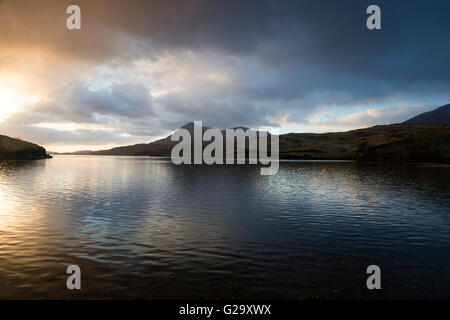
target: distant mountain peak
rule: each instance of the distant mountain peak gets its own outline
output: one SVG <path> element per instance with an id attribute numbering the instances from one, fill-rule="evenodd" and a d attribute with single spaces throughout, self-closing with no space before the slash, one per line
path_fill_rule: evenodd
<path id="1" fill-rule="evenodd" d="M 404 122 L 406 124 L 450 124 L 450 104 L 448 104 L 437 108 L 431 111 L 422 113 Z"/>
<path id="2" fill-rule="evenodd" d="M 247 127 L 241 126 L 239 126 L 237 127 L 228 128 L 231 129 L 236 130 L 241 129 L 245 131 L 248 130 L 253 130 Z"/>
<path id="3" fill-rule="evenodd" d="M 258 136 L 262 131 L 257 131 L 248 127 L 242 126 L 235 126 L 237 127 L 226 128 L 221 130 L 221 132 L 225 133 L 225 130 L 228 129 L 237 130 L 242 129 L 244 132 L 248 130 L 254 131 Z M 175 132 L 180 129 L 184 129 L 188 130 L 192 135 L 194 132 L 195 123 L 191 121 L 192 122 L 189 122 L 179 128 L 175 130 Z M 206 130 L 211 129 L 211 127 L 205 126 L 202 123 L 203 134 Z M 264 131 L 269 135 L 271 134 L 267 131 Z"/>
<path id="4" fill-rule="evenodd" d="M 184 129 L 188 130 L 191 135 L 195 134 L 194 133 L 195 122 L 189 122 L 187 123 L 181 127 L 175 130 L 175 132 L 180 129 Z M 203 132 L 208 129 L 210 129 L 210 127 L 205 127 L 207 126 L 202 125 L 202 132 Z"/>
<path id="5" fill-rule="evenodd" d="M 73 152 L 68 154 L 89 155 L 151 155 L 155 156 L 160 155 L 167 155 L 171 149 L 177 142 L 172 141 L 171 138 L 173 133 L 166 137 L 149 143 L 143 143 L 112 148 L 113 149 L 94 151 L 89 151 L 89 150 Z M 193 138 L 194 134 L 195 123 L 192 121 L 188 122 L 174 131 L 175 132 L 181 129 L 187 130 Z M 245 131 L 250 130 L 256 133 L 257 136 L 264 132 L 264 131 L 257 131 L 247 127 L 241 126 L 237 127 L 229 128 L 234 130 L 241 129 Z M 202 122 L 202 134 L 204 134 L 206 130 L 210 129 L 212 127 L 204 126 Z M 225 129 L 221 130 L 222 134 L 225 134 Z M 270 136 L 270 132 L 265 131 L 268 135 Z"/>

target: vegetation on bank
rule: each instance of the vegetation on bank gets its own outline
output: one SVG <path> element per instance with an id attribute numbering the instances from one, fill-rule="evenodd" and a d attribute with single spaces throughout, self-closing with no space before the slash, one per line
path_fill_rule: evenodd
<path id="1" fill-rule="evenodd" d="M 342 132 L 317 134 L 305 133 L 293 133 L 280 136 L 280 159 L 338 159 L 373 161 L 399 161 L 430 162 L 450 162 L 450 125 L 442 124 L 393 124 L 391 125 L 380 125 L 368 128 Z"/>

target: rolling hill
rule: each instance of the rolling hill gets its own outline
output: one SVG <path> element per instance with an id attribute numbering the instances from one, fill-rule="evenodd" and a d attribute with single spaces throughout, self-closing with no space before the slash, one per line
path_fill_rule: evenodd
<path id="1" fill-rule="evenodd" d="M 385 161 L 400 162 L 404 161 L 427 162 L 441 162 L 450 163 L 450 121 L 446 120 L 450 111 L 450 104 L 441 107 L 433 111 L 421 114 L 401 124 L 381 125 L 344 132 L 314 133 L 292 133 L 279 135 L 280 147 L 280 159 L 303 159 Z M 146 156 L 170 156 L 172 148 L 178 142 L 172 142 L 170 136 L 145 144 L 139 144 L 98 151 L 84 151 L 72 154 L 109 155 Z M 193 123 L 190 122 L 182 127 L 193 133 Z M 203 127 L 204 131 L 209 127 Z M 238 127 L 244 129 L 248 128 Z"/>
<path id="2" fill-rule="evenodd" d="M 0 160 L 32 160 L 39 159 L 52 158 L 46 152 L 44 148 L 38 145 L 18 139 L 7 137 L 9 136 L 0 135 Z"/>
<path id="3" fill-rule="evenodd" d="M 393 124 L 391 125 L 381 125 L 368 128 L 342 132 L 318 134 L 304 133 L 293 133 L 280 136 L 280 159 L 313 159 L 377 161 L 384 161 L 401 162 L 406 161 L 423 162 L 450 162 L 450 125 L 418 124 Z"/>
<path id="4" fill-rule="evenodd" d="M 450 125 L 428 124 L 393 124 L 391 125 L 381 125 L 368 128 L 348 131 L 317 134 L 313 133 L 294 133 L 279 135 L 280 147 L 280 159 L 305 159 L 379 161 L 408 161 L 441 162 L 450 163 Z M 177 142 L 172 142 L 169 137 L 146 144 L 139 144 L 92 152 L 83 152 L 83 154 L 100 155 L 156 156 L 170 156 L 172 148 Z"/>

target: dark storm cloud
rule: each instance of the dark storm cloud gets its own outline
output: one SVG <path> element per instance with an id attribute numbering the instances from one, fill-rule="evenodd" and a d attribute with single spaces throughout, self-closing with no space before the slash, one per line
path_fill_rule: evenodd
<path id="1" fill-rule="evenodd" d="M 1 7 L 3 18 L 2 38 L 12 41 L 36 42 L 75 56 L 97 55 L 101 58 L 131 50 L 142 56 L 160 50 L 183 49 L 196 50 L 204 48 L 231 54 L 256 55 L 272 65 L 318 63 L 322 68 L 342 70 L 398 77 L 419 75 L 436 79 L 445 77 L 450 67 L 445 61 L 450 48 L 450 22 L 448 18 L 450 3 L 444 0 L 426 1 L 398 1 L 382 0 L 374 1 L 382 10 L 382 31 L 372 31 L 365 29 L 366 7 L 374 2 L 368 0 L 276 1 L 193 0 L 175 1 L 116 1 L 112 0 L 80 1 L 43 1 L 35 2 L 16 0 L 2 2 Z M 82 10 L 82 30 L 75 32 L 65 29 L 65 8 L 72 3 L 78 3 Z M 133 47 L 122 46 L 130 36 L 141 41 L 134 43 Z"/>
<path id="2" fill-rule="evenodd" d="M 70 101 L 74 102 L 73 109 L 74 112 L 78 110 L 82 113 L 107 115 L 112 116 L 116 115 L 132 119 L 153 116 L 154 112 L 151 108 L 152 102 L 152 98 L 147 88 L 140 85 L 120 84 L 110 86 L 106 88 L 98 90 L 91 90 L 85 86 L 77 85 L 72 90 Z"/>
<path id="3" fill-rule="evenodd" d="M 126 132 L 133 134 L 159 133 L 187 121 L 198 119 L 218 127 L 239 125 L 254 126 L 277 126 L 282 118 L 294 122 L 307 122 L 306 118 L 325 105 L 342 109 L 390 103 L 394 105 L 407 101 L 419 104 L 432 98 L 448 96 L 450 91 L 450 65 L 447 61 L 450 54 L 450 2 L 443 0 L 429 2 L 420 0 L 347 0 L 285 1 L 259 0 L 239 1 L 235 0 L 131 1 L 100 0 L 92 1 L 34 1 L 0 1 L 0 20 L 5 28 L 0 28 L 0 49 L 35 50 L 74 65 L 121 67 L 139 60 L 159 61 L 166 55 L 177 57 L 186 52 L 194 56 L 210 53 L 217 59 L 209 64 L 231 78 L 219 88 L 204 82 L 196 82 L 181 91 L 169 92 L 153 97 L 146 86 L 153 86 L 164 73 L 131 85 L 110 85 L 94 92 L 81 78 L 76 85 L 62 88 L 56 96 L 15 116 L 17 121 L 32 122 L 40 118 L 79 122 L 91 122 L 126 127 Z M 70 31 L 65 28 L 66 6 L 77 3 L 82 10 L 82 30 Z M 366 8 L 373 3 L 381 7 L 382 30 L 366 29 Z M 398 121 L 398 116 L 382 116 L 383 121 Z M 0 56 L 0 70 L 9 63 Z"/>
<path id="4" fill-rule="evenodd" d="M 212 126 L 218 128 L 223 128 L 230 127 L 231 123 L 237 126 L 242 124 L 250 127 L 277 125 L 267 120 L 267 116 L 272 115 L 270 109 L 248 102 L 244 103 L 240 101 L 239 97 L 231 101 L 226 101 L 222 100 L 220 94 L 216 99 L 212 98 L 200 99 L 193 99 L 188 97 L 184 97 L 183 94 L 175 93 L 171 93 L 158 98 L 157 101 L 166 111 L 172 113 L 171 121 L 166 122 L 167 127 L 174 129 L 186 123 L 186 119 L 199 119 L 204 121 L 206 125 Z"/>

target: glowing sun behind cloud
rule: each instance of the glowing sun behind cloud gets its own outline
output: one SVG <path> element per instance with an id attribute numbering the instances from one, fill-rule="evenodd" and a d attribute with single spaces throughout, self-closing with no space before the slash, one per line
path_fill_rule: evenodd
<path id="1" fill-rule="evenodd" d="M 0 83 L 0 122 L 4 121 L 9 115 L 15 112 L 22 110 L 27 104 L 31 104 L 37 102 L 39 99 L 36 97 L 32 97 L 25 95 L 21 94 L 19 90 L 12 89 Z"/>
<path id="2" fill-rule="evenodd" d="M 10 0 L 0 0 L 0 134 L 16 137 L 42 145 L 51 151 L 65 151 L 106 149 L 113 146 L 146 143 L 168 134 L 189 121 L 202 120 L 205 125 L 217 128 L 244 126 L 276 133 L 342 131 L 374 125 L 400 122 L 450 101 L 449 87 L 448 40 L 449 30 L 448 15 L 450 2 L 442 0 L 424 10 L 417 10 L 418 0 L 400 4 L 394 1 L 384 1 L 384 10 L 391 13 L 385 25 L 396 25 L 395 32 L 368 32 L 364 23 L 362 5 L 343 6 L 335 1 L 326 1 L 327 12 L 322 11 L 324 4 L 311 1 L 287 1 L 282 4 L 263 0 L 252 6 L 242 0 L 229 5 L 212 1 L 182 1 L 175 4 L 164 1 L 134 1 L 130 3 L 118 0 L 79 1 L 83 17 L 82 30 L 67 30 L 66 23 L 68 1 L 42 0 L 38 2 Z M 410 19 L 425 22 L 411 25 Z"/>

